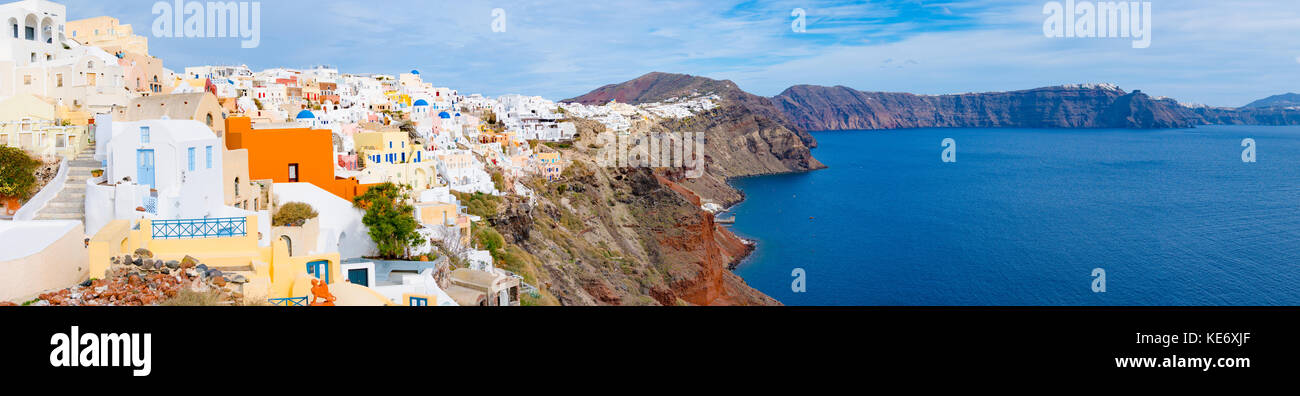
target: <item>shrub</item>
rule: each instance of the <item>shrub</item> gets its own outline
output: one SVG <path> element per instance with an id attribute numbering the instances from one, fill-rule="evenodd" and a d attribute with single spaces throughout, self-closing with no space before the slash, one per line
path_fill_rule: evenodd
<path id="1" fill-rule="evenodd" d="M 22 199 L 29 198 L 36 183 L 35 170 L 40 165 L 39 161 L 28 156 L 26 152 L 16 147 L 0 146 L 0 196 L 16 197 Z"/>
<path id="2" fill-rule="evenodd" d="M 500 197 L 495 196 L 478 192 L 472 194 L 457 192 L 452 192 L 466 207 L 466 212 L 472 215 L 478 216 L 486 218 L 493 216 L 497 213 L 502 200 Z"/>
<path id="3" fill-rule="evenodd" d="M 423 242 L 423 237 L 418 231 L 419 225 L 414 216 L 414 207 L 408 203 L 410 186 L 399 186 L 392 183 L 383 183 L 368 189 L 365 194 L 354 198 L 354 206 L 366 211 L 362 221 L 369 229 L 369 235 L 377 245 L 381 257 L 385 259 L 401 258 L 409 255 L 408 248 Z"/>
<path id="4" fill-rule="evenodd" d="M 482 226 L 476 225 L 473 235 L 474 239 L 477 243 L 480 249 L 490 251 L 495 251 L 505 246 L 505 241 L 503 236 L 493 228 L 489 226 Z"/>
<path id="5" fill-rule="evenodd" d="M 184 288 L 173 297 L 161 302 L 159 306 L 218 306 L 223 305 L 221 295 L 215 291 L 210 291 L 198 292 Z"/>
<path id="6" fill-rule="evenodd" d="M 296 227 L 304 225 L 309 220 L 315 218 L 319 215 L 310 204 L 299 202 L 290 202 L 280 206 L 273 215 L 273 226 L 287 226 Z"/>
<path id="7" fill-rule="evenodd" d="M 503 173 L 498 171 L 491 174 L 491 178 L 495 186 L 498 191 L 507 191 L 504 178 Z"/>

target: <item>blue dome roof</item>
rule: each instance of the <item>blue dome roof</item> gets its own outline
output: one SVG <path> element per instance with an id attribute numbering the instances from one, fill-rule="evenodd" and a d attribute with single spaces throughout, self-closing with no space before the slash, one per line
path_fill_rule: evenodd
<path id="1" fill-rule="evenodd" d="M 443 119 L 450 119 L 451 117 L 452 116 L 448 113 L 444 111 L 439 113 L 439 117 Z"/>
<path id="2" fill-rule="evenodd" d="M 419 75 L 421 73 L 417 70 L 411 70 L 411 74 L 415 75 Z"/>
<path id="3" fill-rule="evenodd" d="M 315 115 L 311 111 L 307 110 L 304 109 L 297 114 L 295 118 L 298 119 L 316 119 Z"/>
<path id="4" fill-rule="evenodd" d="M 416 106 L 429 106 L 429 104 L 426 100 L 422 99 L 419 99 L 415 101 L 413 105 Z"/>

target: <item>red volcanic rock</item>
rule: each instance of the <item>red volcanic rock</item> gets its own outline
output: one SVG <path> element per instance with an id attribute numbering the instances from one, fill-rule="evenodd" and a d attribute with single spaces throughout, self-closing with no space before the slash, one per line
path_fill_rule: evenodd
<path id="1" fill-rule="evenodd" d="M 190 282 L 185 274 L 179 273 L 174 275 L 160 272 L 162 268 L 147 268 L 140 272 L 127 272 L 140 270 L 134 267 L 128 268 L 123 266 L 109 269 L 110 276 L 106 279 L 99 279 L 83 283 L 75 287 L 41 294 L 38 299 L 47 305 L 58 306 L 100 306 L 125 305 L 129 306 L 156 305 L 170 298 L 176 297 L 183 288 L 191 286 L 201 289 L 209 289 L 206 284 Z"/>

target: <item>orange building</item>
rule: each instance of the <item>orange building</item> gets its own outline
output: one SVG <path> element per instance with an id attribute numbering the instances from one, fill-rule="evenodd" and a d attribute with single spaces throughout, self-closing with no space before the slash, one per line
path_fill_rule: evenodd
<path id="1" fill-rule="evenodd" d="M 249 177 L 254 180 L 268 179 L 278 183 L 290 183 L 303 182 L 312 184 L 349 201 L 361 194 L 372 185 L 362 185 L 354 178 L 339 178 L 334 175 L 335 161 L 332 134 L 330 130 L 315 130 L 307 128 L 254 129 L 248 117 L 231 117 L 226 119 L 226 145 L 228 150 L 248 149 Z"/>

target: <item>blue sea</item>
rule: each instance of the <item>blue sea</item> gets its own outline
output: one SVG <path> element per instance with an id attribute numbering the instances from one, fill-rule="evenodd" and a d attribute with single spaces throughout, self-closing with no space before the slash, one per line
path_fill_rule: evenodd
<path id="1" fill-rule="evenodd" d="M 1300 305 L 1300 127 L 1206 126 L 1193 129 L 1159 130 L 922 129 L 883 131 L 842 131 L 813 133 L 821 145 L 812 153 L 830 169 L 806 173 L 743 178 L 732 181 L 748 198 L 731 211 L 737 216 L 736 234 L 758 241 L 756 252 L 735 269 L 749 284 L 789 305 Z M 956 140 L 956 163 L 941 161 L 944 138 Z M 1255 139 L 1257 163 L 1243 163 L 1243 140 Z M 1105 270 L 1105 293 L 1093 292 L 1094 270 Z M 793 293 L 794 269 L 804 269 L 805 292 Z"/>

